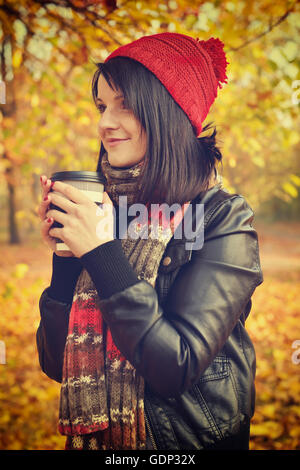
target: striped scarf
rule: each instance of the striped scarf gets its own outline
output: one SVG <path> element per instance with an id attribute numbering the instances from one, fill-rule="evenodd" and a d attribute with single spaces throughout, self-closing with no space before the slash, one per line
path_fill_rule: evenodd
<path id="1" fill-rule="evenodd" d="M 144 410 L 144 379 L 136 373 L 133 366 L 116 347 L 109 328 L 102 318 L 99 295 L 87 271 L 83 268 L 76 285 L 69 320 L 69 326 L 64 355 L 63 374 L 60 398 L 59 432 L 67 436 L 66 449 L 119 450 L 145 449 L 146 437 Z M 163 215 L 153 211 L 150 216 L 143 224 L 134 221 L 130 224 L 131 230 L 140 237 L 124 237 L 121 241 L 123 250 L 139 279 L 147 281 L 154 287 L 160 262 L 166 247 L 176 228 L 181 221 L 188 204 L 184 204 L 176 213 L 168 224 Z M 138 163 L 128 169 L 116 168 L 111 167 L 105 153 L 100 164 L 107 181 L 105 189 L 115 204 L 119 203 L 118 196 L 127 195 L 129 204 L 136 202 L 139 178 L 143 162 Z M 147 238 L 141 238 L 146 229 L 148 234 Z"/>

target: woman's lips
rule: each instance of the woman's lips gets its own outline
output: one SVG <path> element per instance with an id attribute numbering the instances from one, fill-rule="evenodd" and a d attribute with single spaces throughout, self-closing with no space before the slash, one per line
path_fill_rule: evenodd
<path id="1" fill-rule="evenodd" d="M 111 141 L 107 140 L 107 145 L 111 147 L 113 147 L 123 142 L 125 142 L 129 140 L 130 139 L 112 139 Z"/>

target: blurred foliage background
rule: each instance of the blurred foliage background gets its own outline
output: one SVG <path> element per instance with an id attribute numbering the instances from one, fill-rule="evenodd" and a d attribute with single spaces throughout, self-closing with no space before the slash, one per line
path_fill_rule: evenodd
<path id="1" fill-rule="evenodd" d="M 115 48 L 142 36 L 164 31 L 177 32 L 205 39 L 213 36 L 222 39 L 230 65 L 228 69 L 229 83 L 222 89 L 205 122 L 213 121 L 217 128 L 220 148 L 223 154 L 223 166 L 219 170 L 227 189 L 244 195 L 254 210 L 260 242 L 265 281 L 254 294 L 252 313 L 248 321 L 249 330 L 257 351 L 257 406 L 252 425 L 251 449 L 300 449 L 300 424 L 299 373 L 300 369 L 299 280 L 300 138 L 299 133 L 300 69 L 300 0 L 287 1 L 225 0 L 206 1 L 192 0 L 149 1 L 35 0 L 0 0 L 0 314 L 0 338 L 6 345 L 6 363 L 2 365 L 0 352 L 0 449 L 62 449 L 65 441 L 56 431 L 59 385 L 47 378 L 39 369 L 35 341 L 35 333 L 39 320 L 38 299 L 50 280 L 52 255 L 40 241 L 39 222 L 36 211 L 41 198 L 39 176 L 61 170 L 95 170 L 100 146 L 97 131 L 98 114 L 93 104 L 91 93 L 91 83 L 96 61 L 102 61 Z"/>

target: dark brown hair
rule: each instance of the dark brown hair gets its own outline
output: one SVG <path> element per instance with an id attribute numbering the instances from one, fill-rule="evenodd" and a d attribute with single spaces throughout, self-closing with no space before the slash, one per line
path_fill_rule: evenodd
<path id="1" fill-rule="evenodd" d="M 105 63 L 96 63 L 97 68 L 92 79 L 92 94 L 95 102 L 97 95 L 98 78 L 102 74 L 110 87 L 123 93 L 125 106 L 132 110 L 146 132 L 147 140 L 147 146 L 143 171 L 140 177 L 141 190 L 139 196 L 139 203 L 166 203 L 170 205 L 174 203 L 182 204 L 195 198 L 199 193 L 207 190 L 212 171 L 216 173 L 215 164 L 222 161 L 222 154 L 216 146 L 216 128 L 211 135 L 197 138 L 193 127 L 188 117 L 153 73 L 137 61 L 124 57 L 116 57 Z M 101 159 L 105 151 L 103 144 L 101 144 L 98 166 L 99 172 Z M 212 128 L 212 123 L 208 123 L 203 129 L 203 133 Z"/>

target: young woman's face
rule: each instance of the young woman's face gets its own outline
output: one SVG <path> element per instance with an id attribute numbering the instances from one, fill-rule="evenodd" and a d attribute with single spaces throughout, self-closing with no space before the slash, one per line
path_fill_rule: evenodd
<path id="1" fill-rule="evenodd" d="M 101 115 L 99 123 L 99 134 L 108 156 L 108 160 L 111 166 L 120 167 L 128 167 L 132 166 L 140 161 L 144 158 L 146 150 L 146 134 L 140 123 L 133 114 L 132 110 L 126 109 L 123 103 L 123 93 L 112 90 L 101 74 L 98 81 L 98 90 L 96 103 Z"/>

